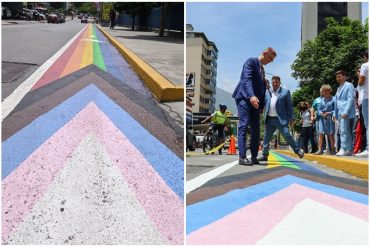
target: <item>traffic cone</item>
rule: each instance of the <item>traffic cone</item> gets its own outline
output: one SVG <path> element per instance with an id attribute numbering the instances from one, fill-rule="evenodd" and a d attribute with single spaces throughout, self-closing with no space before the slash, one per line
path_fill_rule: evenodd
<path id="1" fill-rule="evenodd" d="M 228 151 L 228 155 L 236 155 L 235 139 L 233 135 L 232 135 L 230 139 L 230 143 Z"/>

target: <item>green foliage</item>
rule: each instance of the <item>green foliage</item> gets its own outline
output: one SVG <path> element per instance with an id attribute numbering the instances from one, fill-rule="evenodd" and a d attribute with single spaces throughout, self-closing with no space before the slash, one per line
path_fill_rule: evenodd
<path id="1" fill-rule="evenodd" d="M 296 106 L 301 101 L 307 101 L 312 103 L 315 98 L 319 96 L 319 91 L 322 84 L 327 84 L 331 85 L 334 95 L 339 84 L 335 81 L 335 72 L 339 70 L 343 70 L 347 73 L 348 81 L 353 81 L 357 83 L 355 68 L 363 62 L 362 54 L 364 50 L 368 49 L 368 18 L 363 26 L 360 21 L 343 18 L 340 23 L 336 22 L 333 18 L 326 18 L 328 24 L 326 29 L 319 34 L 313 41 L 307 41 L 304 45 L 302 50 L 297 54 L 297 58 L 291 66 L 293 71 L 292 75 L 295 79 L 300 81 L 300 89 L 294 92 L 292 97 L 293 105 Z"/>
<path id="2" fill-rule="evenodd" d="M 120 2 L 118 3 L 114 3 L 114 9 L 119 12 L 122 13 L 124 13 L 132 17 L 134 17 L 138 15 L 143 15 L 148 14 L 150 10 L 158 5 L 157 3 L 149 2 Z"/>
<path id="3" fill-rule="evenodd" d="M 77 9 L 79 13 L 89 13 L 93 15 L 96 15 L 97 13 L 96 4 L 93 2 L 77 2 L 73 3 L 74 8 L 76 8 Z"/>

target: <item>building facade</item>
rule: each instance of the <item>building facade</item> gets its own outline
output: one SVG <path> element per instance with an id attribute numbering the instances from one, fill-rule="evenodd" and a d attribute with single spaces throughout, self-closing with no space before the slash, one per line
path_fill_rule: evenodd
<path id="1" fill-rule="evenodd" d="M 313 40 L 320 32 L 326 28 L 325 18 L 332 17 L 339 22 L 343 17 L 349 17 L 350 19 L 357 20 L 361 21 L 361 2 L 302 2 L 302 14 L 301 37 L 301 48 L 307 40 Z"/>
<path id="2" fill-rule="evenodd" d="M 187 94 L 192 97 L 193 112 L 211 113 L 216 110 L 215 102 L 217 69 L 218 50 L 214 42 L 208 40 L 205 34 L 201 32 L 194 32 L 194 29 L 191 24 L 186 24 L 186 71 L 187 75 L 191 75 L 191 78 L 195 81 L 191 87 L 187 87 Z"/>

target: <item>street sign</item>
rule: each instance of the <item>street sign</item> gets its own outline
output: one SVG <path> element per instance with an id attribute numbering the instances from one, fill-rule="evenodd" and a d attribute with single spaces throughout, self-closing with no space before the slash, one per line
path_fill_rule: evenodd
<path id="1" fill-rule="evenodd" d="M 192 72 L 192 73 L 187 74 L 186 77 L 186 87 L 189 88 L 194 88 L 195 84 L 195 73 Z"/>
<path id="2" fill-rule="evenodd" d="M 110 20 L 110 11 L 112 8 L 112 4 L 110 3 L 103 3 L 102 6 L 102 21 L 107 22 L 111 21 Z"/>

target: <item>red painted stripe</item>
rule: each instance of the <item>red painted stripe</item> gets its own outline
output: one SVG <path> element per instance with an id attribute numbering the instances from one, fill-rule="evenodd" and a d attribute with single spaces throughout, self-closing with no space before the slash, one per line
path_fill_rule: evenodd
<path id="1" fill-rule="evenodd" d="M 60 56 L 44 74 L 33 87 L 31 91 L 44 86 L 55 80 L 59 79 L 61 74 L 63 70 L 67 64 L 71 56 L 78 45 L 80 40 L 83 36 L 86 31 L 83 31 L 76 39 L 64 53 Z"/>

